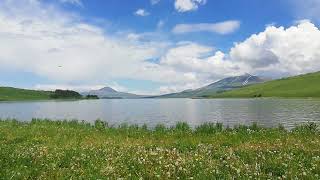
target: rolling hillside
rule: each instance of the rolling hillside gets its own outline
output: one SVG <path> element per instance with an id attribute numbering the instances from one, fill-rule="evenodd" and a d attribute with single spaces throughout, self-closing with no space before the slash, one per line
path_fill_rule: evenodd
<path id="1" fill-rule="evenodd" d="M 252 85 L 239 89 L 226 92 L 219 94 L 214 94 L 210 97 L 214 98 L 225 97 L 235 98 L 240 97 L 298 97 L 296 98 L 303 97 L 320 97 L 320 72 L 315 72 L 317 73 L 313 73 L 297 76 L 271 81 L 260 84 Z"/>
<path id="2" fill-rule="evenodd" d="M 23 100 L 43 100 L 50 99 L 50 94 L 51 96 L 52 92 L 45 91 L 41 91 L 31 90 L 22 89 L 7 87 L 0 87 L 0 101 L 4 101 Z"/>

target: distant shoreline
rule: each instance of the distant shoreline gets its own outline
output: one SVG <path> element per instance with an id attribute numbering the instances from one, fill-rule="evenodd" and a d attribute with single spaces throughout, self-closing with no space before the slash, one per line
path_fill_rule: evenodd
<path id="1" fill-rule="evenodd" d="M 55 99 L 49 98 L 45 99 L 14 99 L 8 100 L 0 99 L 0 103 L 7 102 L 41 102 L 50 101 L 54 102 L 55 101 L 59 102 L 68 101 L 74 101 L 93 100 L 134 100 L 145 99 L 149 100 L 156 99 L 160 100 L 165 99 L 185 99 L 204 100 L 224 99 L 254 99 L 258 100 L 269 99 L 284 99 L 311 100 L 320 100 L 320 97 L 263 97 L 259 98 L 247 97 L 203 97 L 181 98 L 151 98 L 145 97 L 147 98 L 110 98 L 90 99 L 83 98 L 79 99 L 69 99 L 71 98 L 63 99 Z"/>

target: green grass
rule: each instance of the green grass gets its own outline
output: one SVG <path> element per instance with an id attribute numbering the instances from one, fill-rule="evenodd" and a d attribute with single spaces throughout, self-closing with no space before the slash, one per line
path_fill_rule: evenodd
<path id="1" fill-rule="evenodd" d="M 66 90 L 57 90 L 61 92 L 54 91 L 56 92 L 49 91 L 33 90 L 21 89 L 9 87 L 0 87 L 0 101 L 20 101 L 41 100 L 71 100 L 92 99 L 98 99 L 95 97 L 96 98 L 90 97 L 81 97 L 81 96 L 78 92 Z"/>
<path id="2" fill-rule="evenodd" d="M 246 98 L 257 97 L 281 97 L 288 98 L 292 97 L 299 98 L 311 97 L 315 97 L 320 98 L 320 72 L 316 73 L 312 73 L 293 77 L 277 80 L 271 81 L 265 83 L 248 86 L 243 88 L 222 93 L 217 95 L 209 96 L 215 98 L 235 98 L 242 97 Z"/>
<path id="3" fill-rule="evenodd" d="M 24 89 L 20 89 L 8 87 L 0 87 L 0 101 L 13 101 L 18 100 L 16 101 L 25 100 L 45 100 L 50 99 L 50 94 L 51 96 L 52 92 L 44 91 L 28 90 Z"/>
<path id="4" fill-rule="evenodd" d="M 318 128 L 315 124 L 308 124 L 297 128 L 289 132 L 281 128 L 267 129 L 259 128 L 256 124 L 249 127 L 241 126 L 234 129 L 224 129 L 221 124 L 205 124 L 193 130 L 185 123 L 179 123 L 173 128 L 169 128 L 159 125 L 153 130 L 149 130 L 146 126 L 141 127 L 124 125 L 114 128 L 99 120 L 93 125 L 82 122 L 72 121 L 66 121 L 34 120 L 29 123 L 23 123 L 11 120 L 0 121 L 0 179 L 116 179 L 120 178 L 131 179 L 236 179 L 319 179 L 320 171 L 320 136 Z"/>

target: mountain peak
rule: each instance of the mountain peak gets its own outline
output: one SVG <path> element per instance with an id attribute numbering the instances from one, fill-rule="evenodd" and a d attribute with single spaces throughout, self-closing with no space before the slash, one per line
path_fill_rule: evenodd
<path id="1" fill-rule="evenodd" d="M 254 76 L 248 73 L 245 73 L 239 77 L 247 77 Z"/>
<path id="2" fill-rule="evenodd" d="M 123 92 L 119 92 L 114 89 L 110 87 L 105 87 L 98 90 L 93 90 L 88 92 L 84 92 L 83 95 L 95 95 L 99 97 L 100 98 L 117 98 L 115 99 L 137 98 L 144 97 L 134 94 Z"/>
<path id="3" fill-rule="evenodd" d="M 249 85 L 261 83 L 267 81 L 257 76 L 252 75 L 248 73 L 245 73 L 245 74 L 238 76 L 229 77 L 225 78 L 213 83 L 201 88 L 193 90 L 186 90 L 179 93 L 175 93 L 171 94 L 163 95 L 160 97 L 168 97 L 172 98 L 181 97 L 199 97 L 210 96 L 221 93 L 225 91 L 231 90 L 243 87 L 247 85 Z"/>
<path id="4" fill-rule="evenodd" d="M 114 93 L 118 92 L 117 91 L 109 87 L 105 87 L 99 90 L 101 91 Z"/>

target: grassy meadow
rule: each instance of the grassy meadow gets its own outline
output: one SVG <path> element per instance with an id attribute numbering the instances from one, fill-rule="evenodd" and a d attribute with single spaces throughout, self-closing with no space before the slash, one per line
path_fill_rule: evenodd
<path id="1" fill-rule="evenodd" d="M 260 84 L 252 85 L 235 90 L 225 92 L 217 95 L 209 96 L 215 98 L 236 98 L 240 97 L 244 98 L 261 97 L 288 97 L 288 98 L 292 97 L 296 98 L 315 97 L 320 98 L 320 72 L 316 72 L 318 73 L 313 73 L 297 76 L 276 80 L 267 82 Z"/>
<path id="2" fill-rule="evenodd" d="M 89 95 L 84 97 L 80 94 L 77 92 L 69 90 L 63 90 L 47 91 L 35 90 L 21 89 L 9 87 L 0 87 L 0 102 L 3 101 L 26 101 L 47 100 L 71 100 L 92 99 L 99 99 L 98 97 L 93 95 Z"/>
<path id="3" fill-rule="evenodd" d="M 41 91 L 31 90 L 21 89 L 9 87 L 0 87 L 0 101 L 12 101 L 31 100 L 43 100 L 50 99 L 50 94 L 51 96 L 52 92 L 46 91 Z"/>
<path id="4" fill-rule="evenodd" d="M 120 178 L 129 179 L 256 179 L 320 179 L 320 133 L 316 124 L 307 124 L 288 131 L 281 127 L 272 129 L 264 129 L 254 125 L 249 127 L 241 126 L 231 129 L 224 129 L 221 124 L 205 124 L 192 130 L 186 123 L 178 123 L 175 127 L 169 128 L 159 125 L 151 131 L 145 126 L 141 127 L 124 125 L 117 127 L 110 127 L 101 121 L 96 121 L 94 125 L 82 122 L 69 121 L 34 120 L 28 124 L 12 120 L 2 120 L 0 124 L 0 179 L 116 179 Z"/>

